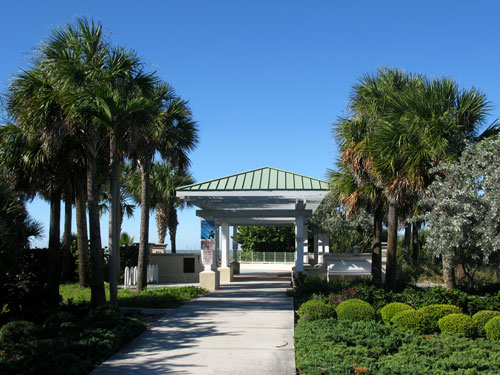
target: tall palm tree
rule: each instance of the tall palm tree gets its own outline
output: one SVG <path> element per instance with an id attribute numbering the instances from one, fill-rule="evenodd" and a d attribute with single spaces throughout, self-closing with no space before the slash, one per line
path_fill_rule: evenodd
<path id="1" fill-rule="evenodd" d="M 150 174 L 155 153 L 159 152 L 162 158 L 181 168 L 189 167 L 190 161 L 187 154 L 196 146 L 198 139 L 198 132 L 196 123 L 192 120 L 192 114 L 186 102 L 175 95 L 173 90 L 168 84 L 164 83 L 156 86 L 155 97 L 160 106 L 160 111 L 157 115 L 154 122 L 148 127 L 142 128 L 136 140 L 135 149 L 131 156 L 139 168 L 141 175 L 141 215 L 138 266 L 138 273 L 137 292 L 142 291 L 146 286 L 148 258 L 150 195 Z"/>
<path id="2" fill-rule="evenodd" d="M 389 218 L 386 275 L 385 282 L 390 289 L 394 287 L 396 267 L 397 223 L 397 202 L 388 192 L 387 187 L 380 179 L 375 169 L 372 141 L 385 115 L 388 101 L 399 92 L 409 86 L 416 87 L 423 77 L 417 76 L 412 76 L 401 70 L 386 68 L 380 68 L 375 75 L 364 75 L 353 88 L 348 107 L 350 113 L 347 117 L 339 119 L 334 129 L 336 137 L 340 142 L 341 160 L 350 171 L 359 187 L 374 186 L 384 190 L 384 194 L 388 202 Z M 377 222 L 380 223 L 382 204 L 378 200 Z M 374 245 L 377 253 L 380 247 Z M 381 228 L 379 224 L 373 227 Z"/>
<path id="3" fill-rule="evenodd" d="M 454 160 L 460 155 L 468 141 L 472 141 L 478 137 L 478 130 L 484 121 L 489 105 L 484 95 L 476 90 L 460 90 L 454 80 L 443 78 L 422 81 L 418 87 L 409 87 L 389 99 L 384 117 L 373 136 L 371 144 L 371 152 L 374 162 L 374 169 L 378 179 L 385 187 L 388 196 L 392 201 L 401 202 L 410 198 L 423 196 L 426 188 L 435 178 L 430 169 L 445 161 Z M 445 267 L 445 282 L 449 288 L 454 287 L 452 273 L 448 272 L 449 267 Z"/>

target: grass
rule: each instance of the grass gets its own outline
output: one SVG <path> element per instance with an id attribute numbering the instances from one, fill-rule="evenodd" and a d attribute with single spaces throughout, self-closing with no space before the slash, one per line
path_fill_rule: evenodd
<path id="1" fill-rule="evenodd" d="M 118 305 L 124 307 L 164 308 L 174 308 L 186 303 L 197 297 L 209 292 L 202 288 L 191 286 L 185 287 L 172 287 L 153 289 L 148 289 L 138 294 L 134 290 L 128 289 L 122 289 L 118 290 Z M 80 289 L 79 284 L 65 284 L 60 286 L 60 292 L 64 304 L 75 303 L 81 303 L 90 302 L 91 293 L 90 288 Z M 106 298 L 109 300 L 109 284 L 105 285 Z"/>

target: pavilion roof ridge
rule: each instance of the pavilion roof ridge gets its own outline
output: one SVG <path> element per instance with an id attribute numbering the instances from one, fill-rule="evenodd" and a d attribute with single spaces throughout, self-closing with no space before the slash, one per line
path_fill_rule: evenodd
<path id="1" fill-rule="evenodd" d="M 274 190 L 328 190 L 328 182 L 320 179 L 307 176 L 277 168 L 266 166 L 214 179 L 183 186 L 177 189 L 177 191 L 251 191 Z"/>

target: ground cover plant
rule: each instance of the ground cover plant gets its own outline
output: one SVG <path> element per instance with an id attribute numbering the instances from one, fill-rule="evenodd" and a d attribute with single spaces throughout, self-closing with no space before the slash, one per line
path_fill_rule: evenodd
<path id="1" fill-rule="evenodd" d="M 88 304 L 63 306 L 59 311 L 48 312 L 41 314 L 35 322 L 25 321 L 13 321 L 3 325 L 0 331 L 0 373 L 5 375 L 24 374 L 86 374 L 145 329 L 145 324 L 138 319 L 121 314 L 118 309 L 110 306 L 102 306 L 91 310 Z"/>
<path id="2" fill-rule="evenodd" d="M 191 286 L 185 287 L 176 287 L 153 289 L 148 289 L 138 293 L 133 289 L 120 289 L 118 292 L 118 305 L 124 307 L 137 307 L 160 308 L 172 308 L 177 307 L 197 297 L 209 292 L 202 288 Z M 90 302 L 90 296 L 91 292 L 90 288 L 86 288 L 80 289 L 78 284 L 66 284 L 60 286 L 60 292 L 64 303 L 71 303 Z M 109 288 L 106 284 L 106 293 L 109 298 Z"/>
<path id="3" fill-rule="evenodd" d="M 329 374 L 361 374 L 394 375 L 398 374 L 419 375 L 427 373 L 435 375 L 454 374 L 500 374 L 500 342 L 483 339 L 471 339 L 452 334 L 442 334 L 423 337 L 404 330 L 377 322 L 361 322 L 337 321 L 333 319 L 322 320 L 300 322 L 295 329 L 296 362 L 298 373 L 310 375 Z"/>

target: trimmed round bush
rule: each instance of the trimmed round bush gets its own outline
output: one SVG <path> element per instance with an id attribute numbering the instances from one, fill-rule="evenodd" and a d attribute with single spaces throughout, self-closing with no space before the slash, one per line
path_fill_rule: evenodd
<path id="1" fill-rule="evenodd" d="M 484 328 L 486 335 L 487 339 L 500 341 L 500 316 L 497 316 L 492 318 L 485 324 Z"/>
<path id="2" fill-rule="evenodd" d="M 0 330 L 0 343 L 5 346 L 13 344 L 24 343 L 32 339 L 36 335 L 38 330 L 36 325 L 32 322 L 21 320 L 23 321 L 12 321 L 2 326 Z"/>
<path id="3" fill-rule="evenodd" d="M 403 303 L 398 302 L 394 302 L 389 304 L 388 304 L 381 309 L 380 312 L 382 319 L 385 324 L 390 324 L 391 319 L 397 314 L 400 312 L 410 310 L 415 310 L 410 305 Z"/>
<path id="4" fill-rule="evenodd" d="M 425 333 L 425 324 L 423 315 L 420 311 L 411 309 L 402 311 L 393 316 L 390 322 L 395 326 L 402 329 L 407 330 L 420 335 Z"/>
<path id="5" fill-rule="evenodd" d="M 438 321 L 446 315 L 463 313 L 462 312 L 459 307 L 453 305 L 443 304 L 435 304 L 420 308 L 418 311 L 422 314 L 424 321 L 425 328 L 423 333 L 431 333 L 439 331 Z"/>
<path id="6" fill-rule="evenodd" d="M 467 337 L 474 337 L 476 330 L 471 318 L 464 314 L 461 313 L 457 314 L 450 314 L 438 320 L 438 325 L 442 333 L 459 333 L 464 335 Z"/>
<path id="7" fill-rule="evenodd" d="M 336 318 L 336 313 L 335 308 L 330 304 L 321 300 L 309 300 L 301 305 L 298 312 L 301 321 L 309 321 L 330 318 Z"/>
<path id="8" fill-rule="evenodd" d="M 376 312 L 374 308 L 368 303 L 359 299 L 350 299 L 343 302 L 337 306 L 336 310 L 338 319 L 340 320 L 359 321 L 370 321 L 375 320 Z"/>
<path id="9" fill-rule="evenodd" d="M 491 319 L 496 316 L 500 316 L 500 312 L 499 311 L 487 310 L 483 310 L 478 312 L 472 316 L 472 321 L 475 327 L 477 334 L 484 337 L 486 333 L 485 332 L 484 327 L 487 322 Z"/>

